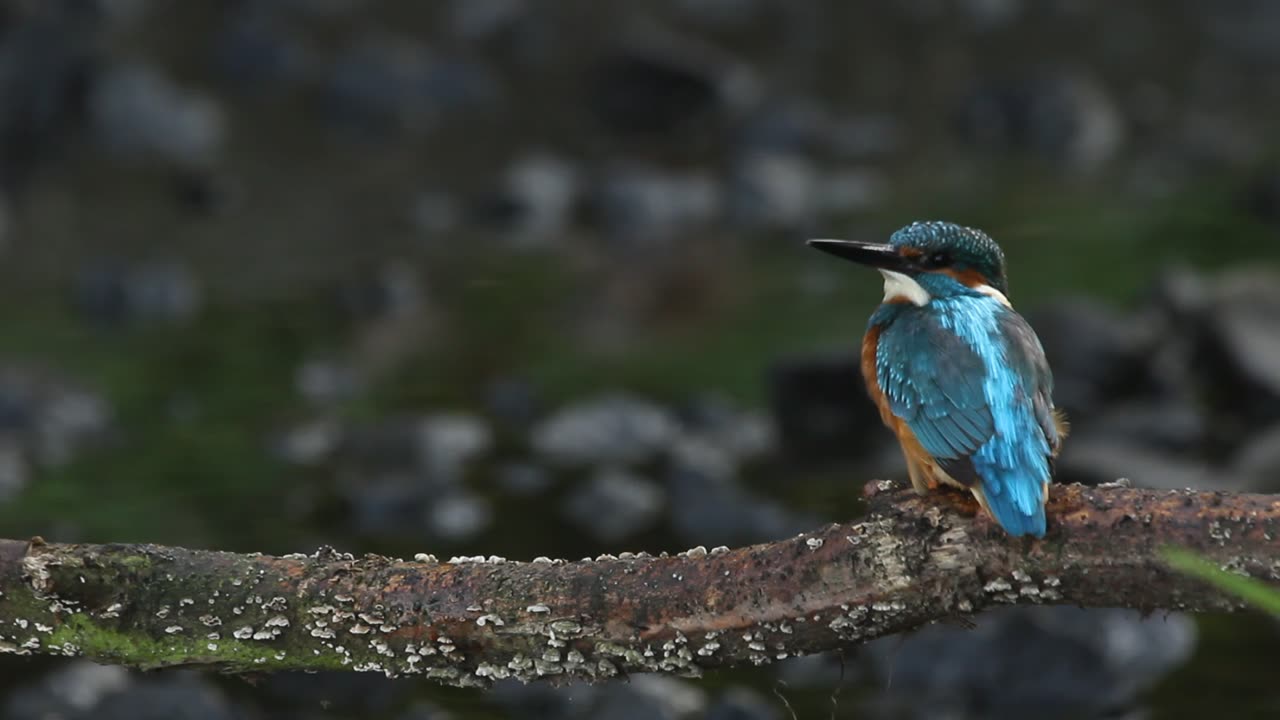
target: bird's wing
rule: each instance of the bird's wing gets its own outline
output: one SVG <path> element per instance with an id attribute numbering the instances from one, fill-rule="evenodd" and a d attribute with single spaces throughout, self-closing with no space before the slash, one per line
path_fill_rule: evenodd
<path id="1" fill-rule="evenodd" d="M 1015 401 L 1030 403 L 1036 422 L 1043 434 L 1051 455 L 1056 455 L 1063 440 L 1052 399 L 1053 381 L 1052 374 L 1039 339 L 1025 319 L 1015 312 L 1004 312 L 998 318 L 1000 333 L 1004 341 L 1006 358 L 1016 377 L 1022 381 L 1016 389 L 1019 394 Z"/>
<path id="2" fill-rule="evenodd" d="M 970 486 L 981 480 L 970 458 L 995 434 L 995 423 L 987 400 L 984 386 L 988 372 L 985 361 L 964 338 L 943 326 L 937 317 L 921 312 L 900 315 L 882 329 L 876 350 L 877 381 L 893 413 L 907 424 L 921 445 L 952 478 Z"/>

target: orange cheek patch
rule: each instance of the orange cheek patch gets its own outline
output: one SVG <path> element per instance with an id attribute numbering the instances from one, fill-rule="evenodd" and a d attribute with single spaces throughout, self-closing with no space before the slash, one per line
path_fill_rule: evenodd
<path id="1" fill-rule="evenodd" d="M 978 271 L 971 269 L 960 270 L 955 268 L 945 268 L 938 271 L 955 279 L 959 282 L 967 287 L 973 288 L 989 284 L 984 276 Z"/>

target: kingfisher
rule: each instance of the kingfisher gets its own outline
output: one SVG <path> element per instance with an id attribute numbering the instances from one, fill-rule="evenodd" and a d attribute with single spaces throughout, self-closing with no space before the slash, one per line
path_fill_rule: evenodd
<path id="1" fill-rule="evenodd" d="M 913 488 L 921 495 L 944 484 L 971 491 L 978 503 L 1009 535 L 1042 537 L 1046 530 L 1045 507 L 1055 459 L 1068 430 L 1064 416 L 1054 407 L 1052 373 L 1037 335 L 1009 301 L 1004 252 L 985 232 L 947 222 L 915 222 L 893 233 L 887 243 L 826 239 L 809 240 L 811 247 L 879 270 L 884 280 L 884 300 L 870 317 L 861 348 L 861 369 L 869 392 L 884 422 L 900 442 Z"/>

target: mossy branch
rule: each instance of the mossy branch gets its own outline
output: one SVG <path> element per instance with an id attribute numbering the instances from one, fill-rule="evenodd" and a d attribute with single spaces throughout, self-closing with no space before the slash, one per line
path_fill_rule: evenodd
<path id="1" fill-rule="evenodd" d="M 639 671 L 695 675 L 719 665 L 766 662 L 846 646 L 1002 604 L 1054 604 L 1204 611 L 1239 609 L 1242 601 L 1168 567 L 1162 550 L 1170 545 L 1194 551 L 1216 566 L 1276 586 L 1280 573 L 1280 496 L 1055 486 L 1050 504 L 1050 531 L 1043 540 L 1008 538 L 957 492 L 921 497 L 888 482 L 868 484 L 870 514 L 862 523 L 829 526 L 786 540 L 738 549 L 695 550 L 673 556 L 628 555 L 575 562 L 458 558 L 444 563 L 428 557 L 407 561 L 322 550 L 316 554 L 272 557 L 143 545 L 68 545 L 0 540 L 0 651 L 21 654 L 63 654 L 134 667 L 202 666 L 227 672 L 335 669 L 421 675 L 454 685 L 483 685 L 496 678 L 574 677 L 596 679 Z"/>

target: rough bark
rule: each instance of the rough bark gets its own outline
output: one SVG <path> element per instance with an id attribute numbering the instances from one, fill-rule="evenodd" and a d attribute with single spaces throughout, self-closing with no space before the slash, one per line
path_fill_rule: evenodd
<path id="1" fill-rule="evenodd" d="M 868 484 L 871 511 L 863 522 L 825 527 L 787 540 L 737 549 L 693 550 L 674 556 L 625 555 L 591 560 L 514 562 L 493 557 L 399 560 L 375 556 L 355 557 L 326 549 L 311 555 L 272 557 L 143 545 L 68 545 L 0 540 L 0 652 L 79 655 L 101 662 L 138 667 L 201 666 L 229 672 L 330 669 L 418 674 L 454 685 L 482 685 L 496 678 L 576 677 L 594 679 L 641 671 L 697 675 L 707 668 L 740 663 L 761 664 L 801 654 L 830 650 L 1003 604 L 1055 604 L 1205 611 L 1238 609 L 1240 602 L 1166 568 L 1159 551 L 1166 545 L 1191 549 L 1230 570 L 1275 584 L 1280 580 L 1280 496 L 1055 486 L 1049 507 L 1050 531 L 1043 540 L 1012 539 L 976 513 L 972 501 L 955 492 L 919 497 L 891 483 Z"/>

